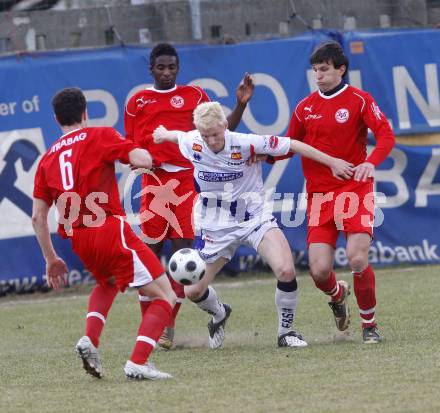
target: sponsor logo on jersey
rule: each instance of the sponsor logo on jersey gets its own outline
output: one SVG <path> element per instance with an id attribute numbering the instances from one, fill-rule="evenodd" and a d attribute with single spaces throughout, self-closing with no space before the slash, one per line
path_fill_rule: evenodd
<path id="1" fill-rule="evenodd" d="M 305 119 L 306 120 L 313 119 L 311 120 L 316 120 L 322 118 L 322 115 L 321 115 L 310 114 L 306 116 Z"/>
<path id="2" fill-rule="evenodd" d="M 309 105 L 311 106 L 306 106 L 304 107 L 304 111 L 312 112 L 312 109 L 313 105 Z"/>
<path id="3" fill-rule="evenodd" d="M 379 107 L 373 102 L 371 105 L 371 106 L 373 113 L 378 120 L 382 120 L 382 113 Z"/>
<path id="4" fill-rule="evenodd" d="M 269 141 L 269 148 L 273 150 L 277 148 L 279 143 L 279 140 L 277 136 L 270 136 Z"/>
<path id="5" fill-rule="evenodd" d="M 192 150 L 198 152 L 202 152 L 202 145 L 201 145 L 197 143 L 193 143 L 192 148 Z"/>
<path id="6" fill-rule="evenodd" d="M 229 166 L 239 166 L 245 164 L 245 161 L 243 160 L 240 162 L 232 162 L 228 161 L 227 164 Z"/>
<path id="7" fill-rule="evenodd" d="M 231 153 L 231 159 L 237 160 L 241 160 L 242 159 L 242 155 L 241 152 L 235 152 Z"/>
<path id="8" fill-rule="evenodd" d="M 200 171 L 198 174 L 198 178 L 204 181 L 213 182 L 226 182 L 238 179 L 243 177 L 243 172 L 228 173 L 212 172 Z"/>
<path id="9" fill-rule="evenodd" d="M 53 145 L 51 149 L 51 153 L 57 152 L 61 149 L 66 146 L 70 146 L 80 141 L 84 141 L 87 137 L 87 133 L 83 132 L 73 137 L 70 137 L 62 139 L 58 142 Z"/>
<path id="10" fill-rule="evenodd" d="M 348 109 L 342 108 L 341 108 L 337 110 L 335 114 L 335 118 L 338 123 L 345 123 L 349 118 L 349 113 Z"/>
<path id="11" fill-rule="evenodd" d="M 181 96 L 177 95 L 174 95 L 170 100 L 171 107 L 172 106 L 176 108 L 180 108 L 183 107 L 184 103 L 185 103 L 183 98 Z"/>
<path id="12" fill-rule="evenodd" d="M 138 98 L 137 97 L 136 102 L 137 106 L 140 108 L 144 107 L 144 106 L 152 103 L 156 103 L 158 101 L 154 98 L 150 99 L 146 99 L 142 96 Z"/>

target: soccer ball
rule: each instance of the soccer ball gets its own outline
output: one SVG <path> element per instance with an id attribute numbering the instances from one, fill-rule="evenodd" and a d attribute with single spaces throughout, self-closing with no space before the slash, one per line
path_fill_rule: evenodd
<path id="1" fill-rule="evenodd" d="M 175 252 L 170 259 L 168 267 L 169 274 L 178 284 L 187 285 L 195 284 L 203 278 L 205 274 L 205 263 L 200 256 L 197 250 L 188 248 L 184 248 Z"/>

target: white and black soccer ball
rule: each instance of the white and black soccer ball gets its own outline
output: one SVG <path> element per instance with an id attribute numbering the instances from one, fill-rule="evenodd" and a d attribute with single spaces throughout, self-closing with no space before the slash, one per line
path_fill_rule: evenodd
<path id="1" fill-rule="evenodd" d="M 188 248 L 184 248 L 175 252 L 169 260 L 168 271 L 172 278 L 177 282 L 183 285 L 191 285 L 196 283 L 204 277 L 206 265 L 197 250 Z"/>

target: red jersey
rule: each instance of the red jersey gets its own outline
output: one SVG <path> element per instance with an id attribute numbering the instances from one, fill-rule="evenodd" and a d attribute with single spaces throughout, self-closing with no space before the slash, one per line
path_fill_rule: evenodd
<path id="1" fill-rule="evenodd" d="M 112 128 L 106 127 L 92 127 L 78 129 L 62 136 L 50 147 L 39 163 L 34 182 L 34 197 L 43 200 L 49 205 L 57 201 L 60 195 L 64 193 L 74 193 L 69 200 L 68 208 L 64 207 L 64 218 L 69 219 L 77 215 L 71 211 L 74 204 L 79 213 L 77 217 L 71 224 L 73 228 L 88 225 L 83 216 L 88 216 L 89 221 L 97 218 L 96 204 L 103 209 L 106 215 L 126 216 L 124 210 L 121 206 L 115 172 L 114 161 L 119 160 L 124 163 L 128 163 L 128 153 L 136 147 L 133 142 L 122 138 L 118 132 Z M 58 231 L 65 238 L 64 227 L 60 224 Z M 93 194 L 88 196 L 92 193 L 98 193 L 99 198 Z"/>
<path id="2" fill-rule="evenodd" d="M 370 94 L 354 87 L 346 85 L 341 89 L 328 97 L 319 91 L 313 93 L 301 101 L 297 106 L 292 116 L 287 134 L 291 138 L 300 140 L 332 156 L 343 159 L 356 165 L 365 161 L 370 162 L 376 166 L 385 160 L 395 143 L 394 136 L 388 121 Z M 302 158 L 303 171 L 307 182 L 307 189 L 308 193 L 319 192 L 329 192 L 344 185 L 348 182 L 334 178 L 330 169 L 324 165 L 306 158 Z M 377 142 L 374 151 L 367 157 L 366 151 L 368 128 L 372 131 Z"/>
<path id="3" fill-rule="evenodd" d="M 178 145 L 168 142 L 155 144 L 152 137 L 153 131 L 161 124 L 169 130 L 178 130 L 186 132 L 196 129 L 193 123 L 193 111 L 199 104 L 210 100 L 206 93 L 198 86 L 176 86 L 168 90 L 159 90 L 151 88 L 140 91 L 130 98 L 126 107 L 124 121 L 126 137 L 148 150 L 154 159 L 155 165 L 159 165 L 163 162 L 186 168 L 192 168 L 192 164 L 180 153 Z"/>

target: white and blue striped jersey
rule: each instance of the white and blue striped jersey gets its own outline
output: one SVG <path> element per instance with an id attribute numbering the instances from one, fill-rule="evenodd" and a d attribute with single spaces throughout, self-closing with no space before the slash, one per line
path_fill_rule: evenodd
<path id="1" fill-rule="evenodd" d="M 213 230 L 246 225 L 246 222 L 259 218 L 263 212 L 265 197 L 263 185 L 261 161 L 249 166 L 245 162 L 252 154 L 265 154 L 273 156 L 278 156 L 288 154 L 290 147 L 290 138 L 265 135 L 244 134 L 225 130 L 225 145 L 222 151 L 215 153 L 209 149 L 198 131 L 195 130 L 187 133 L 181 133 L 178 140 L 180 151 L 194 166 L 194 177 L 196 189 L 200 194 L 196 208 L 201 222 L 196 222 L 196 225 L 208 230 Z"/>

